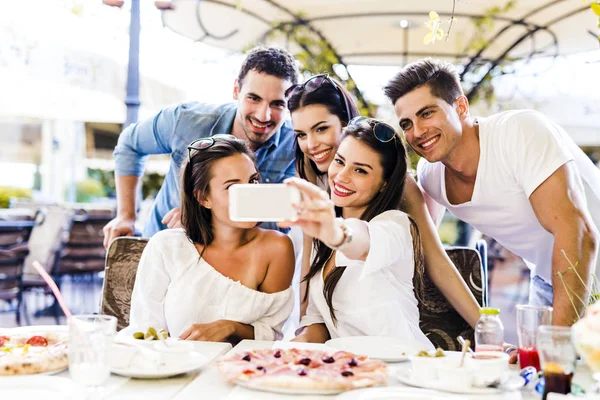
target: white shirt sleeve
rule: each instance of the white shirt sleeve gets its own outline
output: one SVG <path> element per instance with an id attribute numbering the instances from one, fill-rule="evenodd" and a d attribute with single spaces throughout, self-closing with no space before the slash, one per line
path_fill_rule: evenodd
<path id="1" fill-rule="evenodd" d="M 523 111 L 510 117 L 506 123 L 506 131 L 503 137 L 506 151 L 505 155 L 513 172 L 515 178 L 523 188 L 528 197 L 561 166 L 574 158 L 561 138 L 561 128 L 539 112 L 531 111 Z"/>
<path id="2" fill-rule="evenodd" d="M 251 324 L 254 328 L 254 339 L 257 340 L 273 341 L 283 339 L 282 327 L 287 320 L 293 310 L 294 302 L 293 289 L 290 287 L 284 291 L 272 294 L 274 295 L 273 301 L 268 310 L 263 316 L 253 323 Z"/>
<path id="3" fill-rule="evenodd" d="M 312 300 L 309 295 L 307 310 L 305 315 L 301 318 L 300 325 L 296 333 L 297 334 L 300 329 L 307 326 L 320 323 L 325 324 L 325 321 L 320 312 Z"/>
<path id="4" fill-rule="evenodd" d="M 164 312 L 164 301 L 170 281 L 170 277 L 166 268 L 166 264 L 163 251 L 161 238 L 155 237 L 148 242 L 142 254 L 139 264 L 131 300 L 130 321 L 130 326 L 145 331 L 149 327 L 153 327 L 158 330 L 163 329 L 168 330 Z"/>
<path id="5" fill-rule="evenodd" d="M 406 214 L 397 210 L 389 210 L 379 215 L 368 222 L 368 227 L 370 238 L 370 244 L 368 256 L 364 262 L 359 260 L 352 260 L 343 255 L 340 251 L 336 251 L 336 266 L 357 267 L 363 267 L 361 278 L 372 273 L 388 267 L 407 263 L 414 264 L 413 257 L 413 243 L 410 231 L 410 222 Z M 401 270 L 406 271 L 406 276 L 400 276 L 399 278 L 412 279 L 413 273 L 413 268 L 404 268 Z"/>

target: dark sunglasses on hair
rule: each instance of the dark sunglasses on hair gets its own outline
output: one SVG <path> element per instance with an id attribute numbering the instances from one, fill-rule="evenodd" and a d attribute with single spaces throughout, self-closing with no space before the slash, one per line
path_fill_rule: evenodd
<path id="1" fill-rule="evenodd" d="M 362 116 L 359 116 L 354 118 L 349 122 L 348 126 L 356 125 L 367 124 L 372 128 L 374 135 L 379 141 L 385 143 L 389 142 L 395 138 L 397 134 L 393 127 L 392 127 L 386 123 Z"/>
<path id="2" fill-rule="evenodd" d="M 191 154 L 193 150 L 199 151 L 207 149 L 213 146 L 216 140 L 218 139 L 231 137 L 231 135 L 225 134 L 218 134 L 213 136 L 204 138 L 198 139 L 190 143 L 187 148 L 188 150 L 188 161 L 191 161 Z"/>
<path id="3" fill-rule="evenodd" d="M 287 99 L 294 94 L 303 91 L 306 93 L 310 93 L 315 91 L 321 87 L 324 83 L 328 83 L 335 88 L 339 95 L 342 102 L 343 102 L 347 118 L 349 121 L 351 114 L 347 103 L 344 94 L 338 85 L 330 78 L 328 74 L 320 74 L 314 76 L 310 78 L 305 82 L 301 84 L 297 84 L 293 85 L 286 90 L 285 95 L 286 99 Z"/>

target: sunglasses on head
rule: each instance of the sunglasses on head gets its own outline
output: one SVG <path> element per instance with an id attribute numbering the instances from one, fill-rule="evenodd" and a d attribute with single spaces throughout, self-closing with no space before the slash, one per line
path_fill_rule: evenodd
<path id="1" fill-rule="evenodd" d="M 395 138 L 397 134 L 393 127 L 392 127 L 386 123 L 362 116 L 359 116 L 354 118 L 349 122 L 348 127 L 353 125 L 358 126 L 365 124 L 369 125 L 372 129 L 375 137 L 381 142 L 385 143 L 389 142 Z"/>
<path id="2" fill-rule="evenodd" d="M 198 151 L 205 150 L 211 147 L 215 144 L 216 140 L 231 137 L 231 135 L 225 134 L 217 134 L 209 137 L 198 139 L 190 143 L 187 148 L 188 150 L 188 162 L 191 161 L 192 151 Z"/>
<path id="3" fill-rule="evenodd" d="M 301 84 L 295 84 L 290 87 L 286 90 L 285 94 L 286 100 L 294 94 L 303 91 L 306 93 L 310 93 L 315 91 L 321 87 L 324 83 L 328 83 L 335 88 L 339 95 L 342 102 L 343 102 L 346 116 L 349 121 L 351 115 L 350 110 L 345 98 L 344 94 L 338 85 L 330 78 L 328 74 L 320 74 L 314 76 L 310 78 L 305 82 Z"/>

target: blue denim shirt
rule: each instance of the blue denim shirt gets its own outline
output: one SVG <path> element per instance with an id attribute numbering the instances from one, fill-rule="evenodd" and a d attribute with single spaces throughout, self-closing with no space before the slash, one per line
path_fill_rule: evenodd
<path id="1" fill-rule="evenodd" d="M 129 126 L 121 134 L 114 152 L 116 175 L 142 175 L 148 154 L 171 154 L 170 167 L 162 186 L 158 193 L 143 231 L 144 237 L 150 237 L 155 233 L 168 227 L 160 222 L 165 214 L 173 208 L 180 207 L 181 201 L 180 169 L 187 157 L 187 147 L 193 140 L 218 134 L 230 134 L 237 110 L 236 102 L 222 105 L 212 105 L 195 102 L 190 102 L 161 110 L 156 116 Z M 266 142 L 255 153 L 258 169 L 264 183 L 280 183 L 285 179 L 295 175 L 294 158 L 294 145 L 295 135 L 290 121 L 286 121 L 282 127 Z M 275 229 L 275 224 L 261 224 L 261 227 Z"/>

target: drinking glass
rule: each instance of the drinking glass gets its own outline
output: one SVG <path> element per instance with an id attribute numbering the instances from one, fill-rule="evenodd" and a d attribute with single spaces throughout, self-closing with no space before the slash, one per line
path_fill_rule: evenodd
<path id="1" fill-rule="evenodd" d="M 536 338 L 539 326 L 544 325 L 550 325 L 552 321 L 553 308 L 548 306 L 516 305 L 517 315 L 517 325 L 519 361 L 520 367 L 522 369 L 529 366 L 533 366 L 537 371 L 541 371 L 538 351 L 536 344 Z"/>
<path id="2" fill-rule="evenodd" d="M 98 388 L 106 381 L 110 374 L 108 358 L 110 349 L 116 332 L 116 327 L 117 321 L 115 317 L 104 315 L 78 315 L 72 317 L 69 321 L 69 330 L 70 334 L 69 345 L 69 371 L 72 379 L 77 383 L 89 388 Z"/>
<path id="3" fill-rule="evenodd" d="M 567 394 L 571 392 L 571 384 L 576 365 L 577 355 L 575 348 L 572 341 L 571 327 L 553 326 L 544 325 L 539 327 L 537 339 L 537 346 L 545 381 L 543 400 L 546 400 L 548 393 L 554 393 Z"/>

